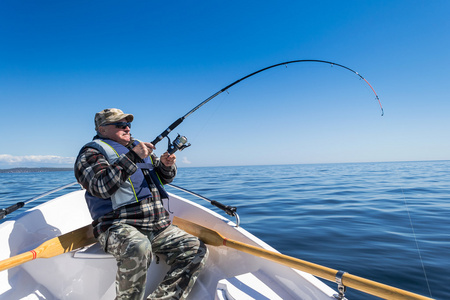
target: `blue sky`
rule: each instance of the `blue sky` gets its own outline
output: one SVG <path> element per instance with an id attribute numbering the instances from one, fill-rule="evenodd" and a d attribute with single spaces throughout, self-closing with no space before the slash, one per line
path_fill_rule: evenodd
<path id="1" fill-rule="evenodd" d="M 180 133 L 187 136 L 193 146 L 177 154 L 179 167 L 301 163 L 327 163 L 450 159 L 449 125 L 450 35 L 450 1 L 148 1 L 36 1 L 2 0 L 0 6 L 0 99 L 3 115 L 3 137 L 0 142 L 0 168 L 47 166 L 70 167 L 81 146 L 94 136 L 93 114 L 105 108 L 115 107 L 135 115 L 132 132 L 138 139 L 151 141 L 170 124 L 208 97 L 240 77 L 273 64 L 296 59 L 317 59 L 335 62 L 356 70 L 370 82 L 380 97 L 386 115 L 382 117 L 373 93 L 367 85 L 354 74 L 341 68 L 315 63 L 293 64 L 272 69 L 242 82 L 216 98 L 186 119 L 170 137 Z M 165 151 L 167 143 L 163 141 L 157 145 L 157 155 Z"/>

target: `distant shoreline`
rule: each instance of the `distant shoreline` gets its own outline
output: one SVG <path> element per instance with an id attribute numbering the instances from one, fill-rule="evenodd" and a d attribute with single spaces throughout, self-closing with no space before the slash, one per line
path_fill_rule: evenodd
<path id="1" fill-rule="evenodd" d="M 38 168 L 18 168 L 4 169 L 0 169 L 0 173 L 26 173 L 43 172 L 47 172 L 66 171 L 73 171 L 73 168 L 55 168 L 42 167 Z"/>

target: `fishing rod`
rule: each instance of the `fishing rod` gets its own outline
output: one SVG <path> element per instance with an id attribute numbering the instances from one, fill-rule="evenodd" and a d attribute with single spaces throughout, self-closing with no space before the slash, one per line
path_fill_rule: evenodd
<path id="1" fill-rule="evenodd" d="M 226 91 L 235 85 L 246 79 L 264 71 L 280 66 L 287 66 L 288 64 L 308 62 L 323 63 L 328 64 L 332 66 L 337 66 L 345 69 L 352 72 L 358 76 L 367 83 L 375 95 L 377 101 L 378 101 L 381 111 L 381 117 L 385 114 L 379 98 L 373 87 L 371 85 L 364 77 L 354 70 L 343 65 L 328 61 L 320 60 L 306 60 L 294 60 L 280 63 L 269 66 L 249 74 L 237 80 L 221 89 L 206 99 L 196 106 L 183 116 L 179 118 L 174 122 L 158 136 L 151 142 L 154 146 L 163 139 L 167 137 L 169 141 L 169 147 L 168 151 L 171 154 L 178 150 L 182 150 L 191 144 L 187 144 L 187 137 L 178 135 L 174 142 L 171 145 L 170 139 L 166 136 L 178 126 L 189 116 L 201 107 L 210 101 L 217 96 Z"/>
<path id="2" fill-rule="evenodd" d="M 72 186 L 78 183 L 79 182 L 74 182 L 49 191 L 42 194 L 34 197 L 24 202 L 18 202 L 15 204 L 9 207 L 4 209 L 0 209 L 0 220 L 3 219 L 7 215 L 21 208 L 25 205 L 39 199 L 51 194 L 67 188 Z"/>

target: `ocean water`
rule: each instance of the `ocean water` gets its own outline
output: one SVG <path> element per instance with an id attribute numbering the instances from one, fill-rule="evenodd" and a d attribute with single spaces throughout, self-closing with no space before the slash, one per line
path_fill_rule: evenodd
<path id="1" fill-rule="evenodd" d="M 226 167 L 180 168 L 174 184 L 224 204 L 237 207 L 243 227 L 282 253 L 338 270 L 437 299 L 450 299 L 450 161 L 419 162 L 365 163 Z M 50 190 L 75 181 L 72 172 L 49 172 L 42 173 L 0 174 L 0 208 L 5 208 L 19 201 L 25 201 Z M 35 201 L 9 216 L 13 217 L 21 211 L 46 201 L 50 198 L 79 188 L 75 186 Z M 169 187 L 167 189 L 227 216 L 227 215 L 204 201 Z M 379 299 L 348 288 L 346 293 L 347 299 Z M 325 282 L 336 290 L 336 283 Z"/>

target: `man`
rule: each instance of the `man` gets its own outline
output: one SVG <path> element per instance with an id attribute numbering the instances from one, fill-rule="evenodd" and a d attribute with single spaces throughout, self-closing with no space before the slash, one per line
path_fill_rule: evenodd
<path id="1" fill-rule="evenodd" d="M 187 297 L 200 271 L 204 266 L 208 252 L 206 246 L 197 238 L 171 225 L 169 218 L 169 214 L 163 206 L 162 198 L 169 198 L 162 185 L 171 182 L 176 175 L 175 154 L 170 155 L 166 152 L 159 158 L 153 153 L 154 147 L 151 143 L 136 141 L 131 138 L 130 129 L 134 117 L 130 114 L 125 114 L 119 109 L 112 108 L 100 111 L 95 116 L 95 127 L 97 134 L 92 141 L 82 148 L 75 163 L 75 175 L 78 181 L 86 190 L 85 197 L 93 220 L 94 234 L 105 251 L 116 257 L 118 268 L 116 279 L 116 299 L 144 299 L 147 271 L 154 255 L 165 257 L 170 269 L 155 291 L 147 299 L 183 299 Z"/>

